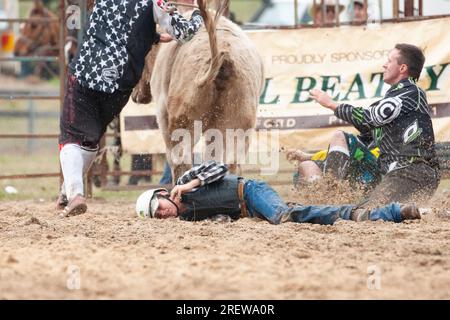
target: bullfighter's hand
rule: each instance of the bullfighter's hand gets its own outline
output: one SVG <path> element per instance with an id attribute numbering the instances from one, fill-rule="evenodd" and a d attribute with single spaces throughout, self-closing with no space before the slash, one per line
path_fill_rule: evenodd
<path id="1" fill-rule="evenodd" d="M 167 43 L 172 41 L 173 40 L 172 36 L 166 33 L 162 33 L 161 35 L 160 33 L 160 42 L 163 43 Z"/>
<path id="2" fill-rule="evenodd" d="M 291 162 L 291 161 L 295 161 L 295 160 L 299 161 L 303 161 L 300 154 L 299 154 L 297 149 L 288 149 L 286 155 L 286 159 Z"/>
<path id="3" fill-rule="evenodd" d="M 313 154 L 305 152 L 301 150 L 297 149 L 289 149 L 285 152 L 287 152 L 286 157 L 288 161 L 298 161 L 302 162 L 304 161 L 311 160 L 311 158 L 313 155 Z"/>
<path id="4" fill-rule="evenodd" d="M 177 9 L 174 4 L 170 3 L 166 3 L 165 1 L 158 1 L 158 5 L 166 12 L 170 14 L 171 14 L 177 10 Z"/>
<path id="5" fill-rule="evenodd" d="M 332 110 L 333 111 L 337 108 L 338 104 L 333 101 L 329 95 L 325 92 L 319 89 L 312 89 L 314 90 L 310 90 L 310 97 L 324 107 L 325 107 Z"/>

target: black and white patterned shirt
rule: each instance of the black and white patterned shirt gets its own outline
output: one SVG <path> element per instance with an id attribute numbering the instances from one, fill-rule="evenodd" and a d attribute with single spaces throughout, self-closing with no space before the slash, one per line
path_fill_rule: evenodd
<path id="1" fill-rule="evenodd" d="M 195 11 L 189 21 L 182 17 L 175 8 L 169 8 L 164 0 L 97 0 L 89 20 L 84 40 L 74 61 L 71 65 L 71 71 L 81 85 L 93 90 L 111 93 L 117 90 L 131 90 L 140 79 L 145 63 L 145 57 L 151 48 L 152 44 L 159 41 L 159 36 L 156 31 L 156 23 L 160 26 L 163 31 L 169 33 L 173 38 L 182 43 L 190 40 L 202 25 L 203 21 L 199 11 Z"/>
<path id="2" fill-rule="evenodd" d="M 228 172 L 228 167 L 222 163 L 218 163 L 213 160 L 209 160 L 199 165 L 193 167 L 187 171 L 177 180 L 176 185 L 182 185 L 188 183 L 193 180 L 197 178 L 200 180 L 202 186 L 219 180 L 226 176 Z"/>
<path id="3" fill-rule="evenodd" d="M 374 103 L 367 108 L 355 107 L 348 104 L 340 104 L 335 111 L 335 115 L 339 118 L 352 124 L 364 135 L 371 134 L 372 140 L 370 147 L 379 146 L 381 155 L 378 159 L 382 173 L 386 173 L 392 170 L 405 167 L 414 162 L 423 161 L 436 168 L 437 160 L 434 145 L 435 141 L 430 112 L 425 92 L 417 86 L 413 79 L 403 79 L 388 90 L 384 98 Z"/>

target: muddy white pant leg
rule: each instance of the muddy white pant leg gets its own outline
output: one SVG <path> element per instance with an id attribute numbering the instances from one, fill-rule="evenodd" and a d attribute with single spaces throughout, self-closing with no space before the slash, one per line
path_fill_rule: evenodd
<path id="1" fill-rule="evenodd" d="M 78 194 L 84 195 L 83 176 L 83 159 L 80 146 L 76 144 L 67 144 L 63 146 L 60 152 L 60 159 L 61 167 L 64 179 L 64 185 L 66 190 L 66 194 L 69 201 L 70 201 Z"/>
<path id="2" fill-rule="evenodd" d="M 83 148 L 77 144 L 67 144 L 61 149 L 60 158 L 61 166 L 64 178 L 64 186 L 68 200 L 71 201 L 77 194 L 84 195 L 84 189 L 83 176 L 88 170 L 96 156 L 96 150 L 88 150 Z"/>

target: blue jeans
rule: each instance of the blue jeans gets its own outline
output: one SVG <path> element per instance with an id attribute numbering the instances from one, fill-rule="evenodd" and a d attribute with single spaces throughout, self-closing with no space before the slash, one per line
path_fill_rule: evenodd
<path id="1" fill-rule="evenodd" d="M 159 184 L 163 185 L 167 184 L 171 184 L 172 182 L 171 168 L 170 167 L 167 161 L 166 160 L 165 164 L 162 177 L 161 178 L 159 182 Z"/>
<path id="2" fill-rule="evenodd" d="M 273 224 L 278 224 L 283 221 L 292 221 L 302 223 L 314 223 L 331 225 L 339 218 L 346 220 L 350 220 L 351 211 L 357 206 L 353 205 L 333 206 L 305 206 L 297 205 L 290 208 L 268 184 L 262 181 L 254 180 L 249 180 L 245 182 L 244 191 L 244 197 L 250 217 L 261 216 Z M 370 211 L 370 220 L 379 220 L 401 222 L 400 209 L 400 205 L 395 203 L 379 208 Z"/>

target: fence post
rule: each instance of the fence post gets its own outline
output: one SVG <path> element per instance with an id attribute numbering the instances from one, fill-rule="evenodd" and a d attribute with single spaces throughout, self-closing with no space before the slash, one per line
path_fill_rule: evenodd
<path id="1" fill-rule="evenodd" d="M 339 0 L 336 0 L 335 5 L 335 17 L 336 21 L 335 22 L 337 27 L 341 26 L 340 25 L 340 15 L 339 4 L 340 6 Z"/>
<path id="2" fill-rule="evenodd" d="M 100 162 L 100 179 L 102 187 L 107 185 L 107 174 L 108 170 L 107 155 L 107 151 L 103 152 Z M 105 149 L 106 149 L 106 135 L 103 135 L 103 136 L 100 141 L 99 148 L 100 150 Z"/>
<path id="3" fill-rule="evenodd" d="M 414 16 L 414 0 L 405 0 L 404 7 L 405 5 L 404 13 L 405 17 Z"/>
<path id="4" fill-rule="evenodd" d="M 80 9 L 80 25 L 81 27 L 78 33 L 78 45 L 81 45 L 83 40 L 84 30 L 87 19 L 87 5 L 86 1 L 81 1 Z"/>
<path id="5" fill-rule="evenodd" d="M 395 18 L 399 18 L 399 0 L 393 0 L 393 17 Z"/>
<path id="6" fill-rule="evenodd" d="M 65 88 L 66 69 L 65 62 L 65 55 L 64 51 L 65 41 L 65 0 L 60 0 L 59 9 L 59 21 L 60 25 L 59 40 L 59 66 L 60 88 L 59 86 L 60 94 L 60 114 L 62 113 L 64 100 Z M 60 166 L 59 188 L 60 190 L 63 183 L 63 176 L 61 166 Z"/>
<path id="7" fill-rule="evenodd" d="M 34 101 L 30 99 L 29 101 L 28 99 L 28 134 L 34 134 L 35 130 L 35 123 L 36 115 Z M 28 154 L 29 154 L 33 153 L 35 144 L 35 142 L 33 138 L 28 138 L 27 141 L 27 150 Z"/>

